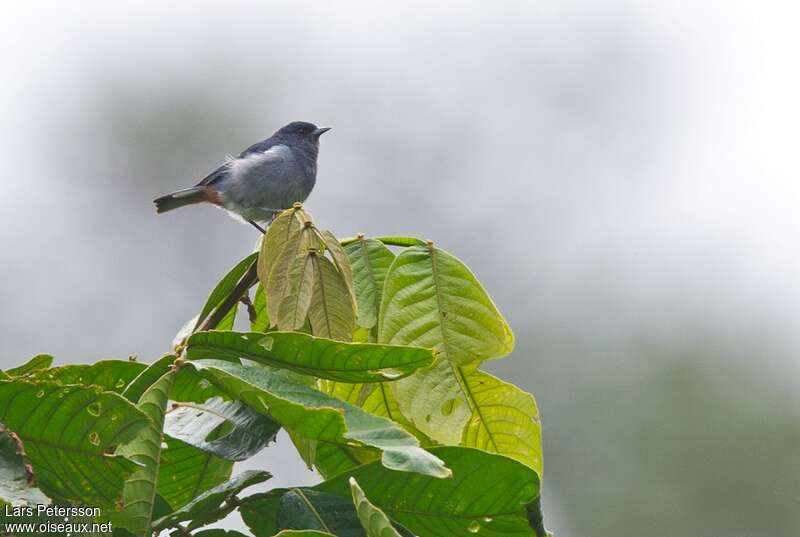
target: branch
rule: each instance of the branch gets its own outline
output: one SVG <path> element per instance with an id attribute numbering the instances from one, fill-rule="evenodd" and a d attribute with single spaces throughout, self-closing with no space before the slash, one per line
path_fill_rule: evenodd
<path id="1" fill-rule="evenodd" d="M 257 258 L 245 273 L 231 292 L 213 312 L 208 317 L 201 326 L 193 332 L 213 330 L 225 316 L 231 308 L 236 306 L 239 301 L 258 280 L 257 269 Z"/>

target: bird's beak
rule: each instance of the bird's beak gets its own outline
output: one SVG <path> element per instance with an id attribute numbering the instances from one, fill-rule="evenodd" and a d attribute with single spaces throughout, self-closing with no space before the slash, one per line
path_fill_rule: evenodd
<path id="1" fill-rule="evenodd" d="M 333 127 L 320 127 L 322 128 L 317 128 L 313 133 L 316 137 L 320 136 L 331 129 Z"/>

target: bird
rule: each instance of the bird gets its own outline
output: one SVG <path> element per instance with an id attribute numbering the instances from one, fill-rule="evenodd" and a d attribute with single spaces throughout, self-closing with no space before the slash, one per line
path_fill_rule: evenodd
<path id="1" fill-rule="evenodd" d="M 248 147 L 235 157 L 228 157 L 225 162 L 192 187 L 179 190 L 155 199 L 156 213 L 163 213 L 188 205 L 203 203 L 210 203 L 222 208 L 236 218 L 246 221 L 264 233 L 265 229 L 257 222 L 268 222 L 280 212 L 306 200 L 315 186 L 320 136 L 332 128 L 318 127 L 312 123 L 301 121 L 294 121 L 277 130 L 272 136 Z"/>

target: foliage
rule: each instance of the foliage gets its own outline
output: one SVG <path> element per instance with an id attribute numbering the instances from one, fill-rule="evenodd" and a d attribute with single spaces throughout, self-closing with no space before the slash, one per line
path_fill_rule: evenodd
<path id="1" fill-rule="evenodd" d="M 545 536 L 540 507 L 542 466 L 541 431 L 534 397 L 480 369 L 482 362 L 510 354 L 515 342 L 510 328 L 484 288 L 462 261 L 432 243 L 409 237 L 357 237 L 340 241 L 329 231 L 319 229 L 300 204 L 279 215 L 268 228 L 259 252 L 245 257 L 220 280 L 201 309 L 176 338 L 173 351 L 150 364 L 119 360 L 53 367 L 51 356 L 39 355 L 23 365 L 0 373 L 0 504 L 19 506 L 53 502 L 103 508 L 101 519 L 112 521 L 120 535 L 140 537 L 164 532 L 182 536 L 229 537 L 244 534 L 205 526 L 237 512 L 254 536 L 432 537 L 471 536 Z M 247 471 L 231 478 L 233 462 L 247 459 L 274 441 L 280 428 L 285 429 L 304 461 L 325 479 L 317 486 L 248 493 L 247 488 L 271 478 L 266 471 Z M 233 331 L 241 307 L 249 317 L 249 332 Z"/>

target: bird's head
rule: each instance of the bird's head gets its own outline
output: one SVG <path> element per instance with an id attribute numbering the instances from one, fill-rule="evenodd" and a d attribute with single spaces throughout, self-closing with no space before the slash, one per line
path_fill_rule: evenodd
<path id="1" fill-rule="evenodd" d="M 319 128 L 314 124 L 306 122 L 297 121 L 288 124 L 277 131 L 274 136 L 288 141 L 303 142 L 310 142 L 318 145 L 319 137 L 332 128 L 324 127 Z"/>

